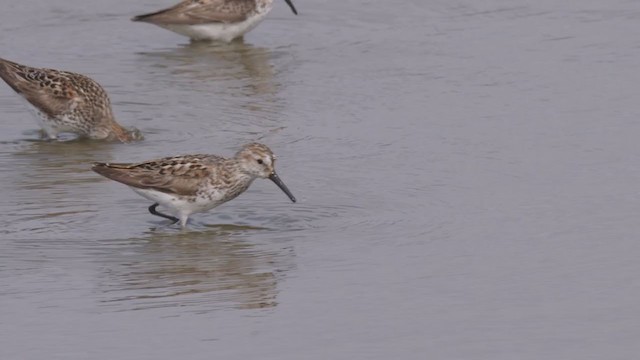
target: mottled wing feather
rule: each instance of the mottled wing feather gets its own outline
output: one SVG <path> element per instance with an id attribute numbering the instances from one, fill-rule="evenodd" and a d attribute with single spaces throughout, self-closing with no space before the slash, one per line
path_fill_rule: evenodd
<path id="1" fill-rule="evenodd" d="M 223 160 L 223 158 L 209 155 L 190 155 L 165 158 L 141 163 L 126 164 L 104 163 L 95 163 L 92 169 L 99 174 L 111 179 L 133 187 L 144 189 L 151 189 L 171 194 L 184 195 L 195 195 L 201 183 L 211 175 L 210 162 Z"/>
<path id="2" fill-rule="evenodd" d="M 14 63 L 6 60 L 0 59 L 0 77 L 15 91 L 23 96 L 32 104 L 48 115 L 53 117 L 66 112 L 79 105 L 83 100 L 74 89 L 72 84 L 67 78 L 67 73 L 55 70 L 33 68 Z"/>
<path id="3" fill-rule="evenodd" d="M 143 21 L 157 24 L 170 25 L 192 25 L 212 23 L 217 22 L 228 23 L 243 22 L 255 7 L 255 1 L 241 1 L 217 0 L 205 1 L 201 0 L 199 1 L 185 1 L 173 7 L 153 13 L 137 16 L 132 19 L 135 21 Z"/>

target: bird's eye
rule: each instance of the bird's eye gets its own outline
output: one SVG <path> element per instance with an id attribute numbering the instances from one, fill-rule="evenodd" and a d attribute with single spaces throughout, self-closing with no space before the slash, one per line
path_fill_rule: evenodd
<path id="1" fill-rule="evenodd" d="M 258 164 L 263 164 L 263 160 L 261 159 L 259 159 L 257 160 Z"/>

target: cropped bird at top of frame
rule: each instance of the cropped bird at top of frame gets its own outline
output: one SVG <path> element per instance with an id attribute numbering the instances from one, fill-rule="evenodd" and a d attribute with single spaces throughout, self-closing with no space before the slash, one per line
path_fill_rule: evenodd
<path id="1" fill-rule="evenodd" d="M 214 40 L 228 42 L 241 37 L 259 24 L 273 8 L 273 0 L 185 0 L 172 7 L 158 11 L 133 17 L 131 21 L 137 21 L 150 23 L 191 38 L 193 40 Z M 291 0 L 285 0 L 294 14 L 298 13 Z"/>

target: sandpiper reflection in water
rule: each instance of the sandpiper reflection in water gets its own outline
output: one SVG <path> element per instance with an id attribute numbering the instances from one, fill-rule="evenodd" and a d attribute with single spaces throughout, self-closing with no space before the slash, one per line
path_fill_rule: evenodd
<path id="1" fill-rule="evenodd" d="M 99 249 L 94 253 L 103 270 L 98 280 L 103 306 L 118 311 L 180 306 L 199 313 L 229 308 L 238 309 L 268 308 L 277 306 L 277 284 L 294 265 L 295 254 L 293 247 L 288 245 L 286 238 L 276 244 L 272 241 L 261 244 L 245 240 L 257 232 L 266 231 L 249 227 L 225 225 L 199 232 L 158 233 L 153 231 L 142 237 L 107 241 L 103 250 Z M 111 246 L 117 246 L 121 251 L 112 251 Z"/>

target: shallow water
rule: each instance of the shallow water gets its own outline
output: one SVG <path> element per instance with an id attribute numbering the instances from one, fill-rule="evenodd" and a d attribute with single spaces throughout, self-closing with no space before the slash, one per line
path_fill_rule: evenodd
<path id="1" fill-rule="evenodd" d="M 560 4 L 550 0 L 535 2 L 409 0 L 378 4 L 361 0 L 296 2 L 300 16 L 294 17 L 282 2 L 242 43 L 220 46 L 193 43 L 163 29 L 128 21 L 131 16 L 170 5 L 171 1 L 14 1 L 0 12 L 0 56 L 26 64 L 75 71 L 92 76 L 108 90 L 119 122 L 141 129 L 147 140 L 133 144 L 39 141 L 36 123 L 10 88 L 0 83 L 0 292 L 0 359 L 390 359 L 632 359 L 640 352 L 638 328 L 640 200 L 639 104 L 634 93 L 640 81 L 638 40 L 640 3 L 620 0 Z M 230 155 L 242 144 L 256 139 L 269 145 L 279 157 L 278 172 L 300 202 L 293 204 L 269 181 L 257 181 L 245 195 L 210 212 L 194 216 L 191 231 L 184 232 L 147 213 L 147 201 L 88 170 L 92 161 L 139 161 L 168 155 L 203 152 Z"/>

